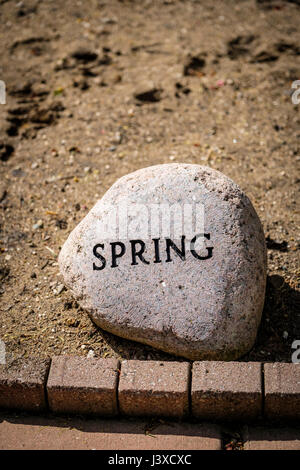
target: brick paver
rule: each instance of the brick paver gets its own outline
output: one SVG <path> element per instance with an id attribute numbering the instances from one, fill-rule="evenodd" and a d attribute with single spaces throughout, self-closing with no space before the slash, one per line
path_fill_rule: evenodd
<path id="1" fill-rule="evenodd" d="M 36 411 L 42 410 L 46 408 L 45 391 L 45 385 L 50 364 L 50 359 L 43 359 L 32 357 L 30 359 L 16 358 L 10 357 L 5 365 L 0 365 L 0 408 L 7 409 L 14 409 Z"/>
<path id="2" fill-rule="evenodd" d="M 100 359 L 69 356 L 56 356 L 52 360 L 47 386 L 47 390 L 49 406 L 52 411 L 62 413 L 76 413 L 106 415 L 115 415 L 117 412 L 117 388 L 119 361 L 114 359 Z"/>
<path id="3" fill-rule="evenodd" d="M 287 419 L 292 420 L 300 420 L 300 364 L 288 363 L 269 363 L 264 365 L 265 400 L 265 416 L 270 419 L 277 420 Z"/>
<path id="4" fill-rule="evenodd" d="M 186 362 L 170 362 L 148 361 L 139 361 L 131 360 L 122 362 L 119 386 L 119 401 L 120 413 L 133 416 L 163 416 L 184 417 L 188 412 L 188 402 L 190 365 Z"/>
<path id="5" fill-rule="evenodd" d="M 262 404 L 261 369 L 261 364 L 252 362 L 245 363 L 235 362 L 225 362 L 206 361 L 202 362 L 194 362 L 192 372 L 192 385 L 191 390 L 192 412 L 193 416 L 202 419 L 230 420 L 234 419 L 247 420 L 256 418 L 261 414 Z"/>
<path id="6" fill-rule="evenodd" d="M 59 413 L 93 414 L 101 416 L 113 415 L 144 416 L 153 416 L 179 418 L 187 417 L 191 412 L 193 417 L 202 420 L 238 420 L 245 423 L 257 418 L 263 417 L 271 422 L 282 422 L 300 421 L 300 364 L 286 363 L 230 362 L 209 361 L 195 362 L 151 361 L 123 361 L 121 365 L 117 359 L 105 359 L 68 356 L 57 356 L 51 359 L 29 358 L 14 358 L 10 356 L 6 365 L 0 365 L 0 408 L 5 409 L 34 410 L 34 411 L 47 409 Z"/>

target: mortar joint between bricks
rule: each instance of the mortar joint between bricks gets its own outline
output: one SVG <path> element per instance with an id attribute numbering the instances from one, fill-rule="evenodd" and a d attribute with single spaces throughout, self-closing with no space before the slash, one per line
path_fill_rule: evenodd
<path id="1" fill-rule="evenodd" d="M 189 361 L 188 378 L 188 416 L 191 417 L 192 415 L 192 377 L 192 367 L 193 363 Z"/>
<path id="2" fill-rule="evenodd" d="M 44 385 L 44 389 L 45 405 L 47 411 L 49 411 L 50 410 L 49 405 L 48 396 L 48 392 L 47 387 L 50 370 L 52 362 L 52 358 L 50 356 L 49 361 L 49 362 L 45 377 Z"/>
<path id="3" fill-rule="evenodd" d="M 116 401 L 117 413 L 118 417 L 120 415 L 119 398 L 119 386 L 121 371 L 122 363 L 119 359 L 118 364 L 117 370 L 116 387 Z"/>
<path id="4" fill-rule="evenodd" d="M 263 420 L 265 413 L 265 380 L 264 367 L 264 363 L 261 363 L 261 385 L 262 395 L 261 412 L 261 417 Z"/>

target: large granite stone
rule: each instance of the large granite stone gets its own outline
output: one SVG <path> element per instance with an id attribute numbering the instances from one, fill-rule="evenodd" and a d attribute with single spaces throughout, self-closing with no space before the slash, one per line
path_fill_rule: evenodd
<path id="1" fill-rule="evenodd" d="M 239 357 L 251 349 L 256 337 L 264 302 L 266 275 L 266 252 L 264 235 L 260 221 L 250 201 L 234 182 L 218 171 L 197 165 L 185 164 L 165 164 L 142 169 L 121 178 L 107 191 L 70 235 L 62 248 L 59 258 L 60 269 L 66 285 L 83 308 L 87 310 L 94 322 L 102 328 L 122 337 L 148 344 L 167 352 L 194 360 L 231 360 Z"/>

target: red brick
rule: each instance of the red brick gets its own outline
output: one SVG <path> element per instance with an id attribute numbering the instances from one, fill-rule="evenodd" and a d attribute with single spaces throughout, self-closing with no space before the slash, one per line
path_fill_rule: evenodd
<path id="1" fill-rule="evenodd" d="M 205 361 L 201 362 L 194 362 L 192 372 L 192 383 L 191 392 L 192 412 L 193 416 L 202 419 L 225 420 L 240 420 L 257 418 L 261 414 L 262 402 L 261 364 L 253 362 L 228 362 Z"/>
<path id="2" fill-rule="evenodd" d="M 46 408 L 45 387 L 47 377 L 50 364 L 50 359 L 44 359 L 33 357 L 27 359 L 10 357 L 5 365 L 0 365 L 0 408 L 5 409 L 10 409 L 34 411 L 44 410 Z"/>
<path id="3" fill-rule="evenodd" d="M 135 416 L 151 416 L 184 417 L 188 412 L 188 398 L 190 367 L 189 363 L 185 362 L 133 361 L 122 361 L 119 388 L 119 401 L 120 411 L 122 414 Z"/>
<path id="4" fill-rule="evenodd" d="M 117 414 L 117 386 L 119 362 L 114 359 L 102 359 L 66 356 L 56 356 L 52 360 L 47 386 L 48 400 L 50 409 L 55 412 L 62 413 L 92 414 L 99 415 L 113 415 Z"/>
<path id="5" fill-rule="evenodd" d="M 264 365 L 265 400 L 265 405 L 264 409 L 266 417 L 270 419 L 279 420 L 283 419 L 298 420 L 300 419 L 300 365 L 292 363 L 269 363 Z"/>

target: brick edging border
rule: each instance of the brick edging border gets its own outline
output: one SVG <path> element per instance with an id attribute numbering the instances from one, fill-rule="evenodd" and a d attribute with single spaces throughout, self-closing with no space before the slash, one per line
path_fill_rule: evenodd
<path id="1" fill-rule="evenodd" d="M 108 416 L 121 416 L 182 418 L 191 417 L 200 420 L 224 421 L 229 420 L 245 421 L 262 419 L 274 421 L 292 421 L 300 419 L 300 365 L 291 363 L 229 362 L 213 361 L 191 362 L 146 361 L 91 358 L 61 355 L 48 359 L 32 358 L 11 360 L 8 364 L 0 366 L 0 409 L 24 410 L 37 412 L 50 411 L 54 413 Z"/>

